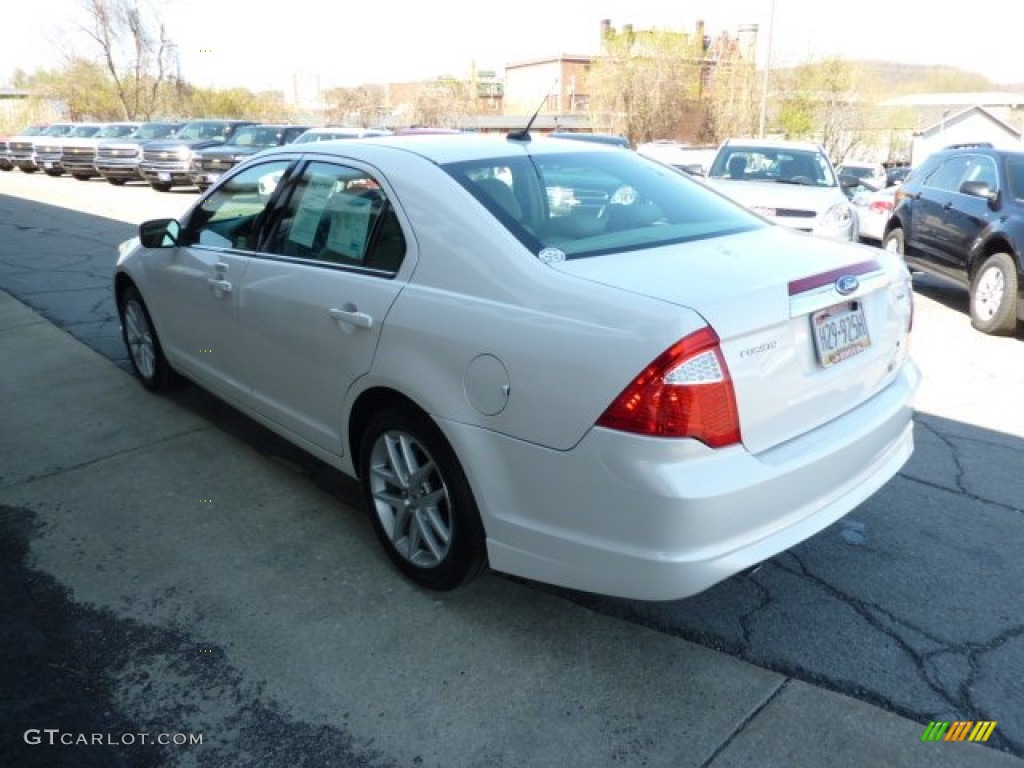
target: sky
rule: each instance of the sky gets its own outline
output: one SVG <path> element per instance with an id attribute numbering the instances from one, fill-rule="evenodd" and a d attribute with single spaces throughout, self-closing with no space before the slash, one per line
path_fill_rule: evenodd
<path id="1" fill-rule="evenodd" d="M 767 58 L 770 37 L 772 66 L 782 66 L 827 57 L 886 60 L 925 65 L 947 65 L 981 73 L 997 83 L 1024 83 L 1024 58 L 1019 52 L 1017 19 L 1022 0 L 984 0 L 975 26 L 969 12 L 947 3 L 883 0 L 677 0 L 380 0 L 371 3 L 347 0 L 287 0 L 273 4 L 250 0 L 138 0 L 158 10 L 171 39 L 177 43 L 183 78 L 201 86 L 286 89 L 293 73 L 317 74 L 323 87 L 428 79 L 441 75 L 467 76 L 472 67 L 500 72 L 506 64 L 565 53 L 597 54 L 601 19 L 611 19 L 612 25 L 692 31 L 697 20 L 703 18 L 708 34 L 736 33 L 741 24 L 758 24 L 760 64 Z M 82 0 L 5 0 L 0 59 L 0 86 L 7 83 L 16 68 L 57 67 L 68 52 L 95 53 L 88 40 L 76 26 Z"/>

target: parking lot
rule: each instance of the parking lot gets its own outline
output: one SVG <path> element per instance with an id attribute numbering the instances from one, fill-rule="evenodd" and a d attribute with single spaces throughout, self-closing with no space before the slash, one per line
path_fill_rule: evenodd
<path id="1" fill-rule="evenodd" d="M 0 390 L 5 402 L 0 489 L 10 561 L 24 557 L 34 594 L 62 600 L 70 637 L 90 628 L 108 644 L 108 658 L 92 649 L 66 671 L 68 683 L 85 681 L 113 715 L 90 722 L 90 730 L 135 727 L 210 734 L 204 747 L 159 752 L 170 765 L 258 765 L 752 765 L 802 731 L 786 717 L 819 715 L 818 733 L 837 727 L 836 693 L 866 706 L 845 715 L 854 726 L 879 709 L 908 732 L 907 754 L 871 753 L 871 746 L 822 741 L 820 758 L 839 764 L 1015 764 L 1024 754 L 1024 561 L 1024 407 L 1024 341 L 985 336 L 970 329 L 965 292 L 919 277 L 912 352 L 925 377 L 917 402 L 916 454 L 896 479 L 847 518 L 747 577 L 736 577 L 688 601 L 649 603 L 601 598 L 490 575 L 467 589 L 440 596 L 414 590 L 389 568 L 360 512 L 354 485 L 193 387 L 164 400 L 147 394 L 128 376 L 108 281 L 118 245 L 142 218 L 180 215 L 196 194 L 0 173 L 0 288 L 73 337 L 72 341 L 14 303 L 2 305 L 4 352 L 12 366 Z M 985 747 L 913 743 L 930 720 L 993 720 L 999 723 Z M 53 703 L 44 697 L 19 718 L 46 729 Z M 813 765 L 815 752 L 777 753 L 780 764 Z"/>

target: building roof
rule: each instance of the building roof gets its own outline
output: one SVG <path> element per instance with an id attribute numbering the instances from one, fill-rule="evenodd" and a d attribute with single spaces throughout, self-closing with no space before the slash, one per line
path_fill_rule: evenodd
<path id="1" fill-rule="evenodd" d="M 890 107 L 913 107 L 990 106 L 1017 107 L 1024 106 L 1024 93 L 1019 93 L 999 91 L 989 92 L 964 92 L 912 94 L 895 98 L 880 102 L 879 106 Z"/>
<path id="2" fill-rule="evenodd" d="M 921 135 L 927 135 L 940 132 L 952 125 L 963 121 L 973 114 L 977 114 L 987 119 L 1006 132 L 1009 137 L 1021 138 L 1021 132 L 1013 126 L 997 117 L 982 106 L 972 106 L 954 113 L 950 113 L 943 118 L 929 125 L 916 134 Z"/>

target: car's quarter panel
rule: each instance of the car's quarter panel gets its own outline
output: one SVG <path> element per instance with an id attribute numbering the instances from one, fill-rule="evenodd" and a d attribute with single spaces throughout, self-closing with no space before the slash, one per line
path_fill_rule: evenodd
<path id="1" fill-rule="evenodd" d="M 695 441 L 651 438 L 595 428 L 571 451 L 553 451 L 464 423 L 441 423 L 451 440 L 459 446 L 468 477 L 476 478 L 478 501 L 487 532 L 489 562 L 497 570 L 581 590 L 638 599 L 671 600 L 686 597 L 790 548 L 836 521 L 874 493 L 902 467 L 913 450 L 911 398 L 920 380 L 916 368 L 907 365 L 890 386 L 856 408 L 802 436 L 754 457 L 741 446 L 712 450 Z"/>
<path id="2" fill-rule="evenodd" d="M 477 424 L 537 444 L 564 449 L 576 444 L 627 384 L 662 351 L 705 323 L 688 309 L 605 286 L 597 286 L 550 268 L 531 254 L 475 200 L 434 165 L 410 157 L 412 167 L 390 176 L 395 197 L 415 234 L 419 257 L 408 287 L 401 294 L 388 316 L 373 369 L 350 395 L 350 401 L 369 388 L 381 386 L 400 390 L 439 420 Z M 494 357 L 508 374 L 505 382 L 492 378 L 477 360 L 482 356 Z M 508 400 L 498 412 L 481 401 Z M 437 189 L 451 190 L 438 196 Z"/>

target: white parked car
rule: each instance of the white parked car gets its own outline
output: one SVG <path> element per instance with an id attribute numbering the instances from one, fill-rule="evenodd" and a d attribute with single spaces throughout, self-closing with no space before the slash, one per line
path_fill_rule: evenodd
<path id="1" fill-rule="evenodd" d="M 549 139 L 454 134 L 367 138 L 354 142 L 295 144 L 266 151 L 231 170 L 179 220 L 149 221 L 121 248 L 114 275 L 116 302 L 130 359 L 144 386 L 156 391 L 185 376 L 361 482 L 374 527 L 389 556 L 407 576 L 432 589 L 452 589 L 488 565 L 498 571 L 581 590 L 640 599 L 676 599 L 696 593 L 811 537 L 868 498 L 895 474 L 913 452 L 911 399 L 920 377 L 907 352 L 912 306 L 910 277 L 899 255 L 808 237 L 773 226 L 673 169 L 618 148 Z"/>
<path id="2" fill-rule="evenodd" d="M 854 196 L 851 201 L 857 214 L 858 220 L 858 233 L 861 240 L 876 244 L 880 244 L 884 236 L 885 226 L 893 211 L 895 203 L 895 195 L 900 185 L 894 185 L 881 189 L 875 190 L 865 189 Z"/>
<path id="3" fill-rule="evenodd" d="M 837 173 L 841 176 L 845 175 L 854 177 L 872 187 L 876 189 L 883 189 L 887 184 L 887 173 L 885 167 L 879 163 L 852 161 L 845 161 L 837 167 Z"/>
<path id="4" fill-rule="evenodd" d="M 848 241 L 857 239 L 857 220 L 830 160 L 821 147 L 811 143 L 761 139 L 729 139 L 721 146 L 707 174 L 708 185 L 768 219 L 795 229 L 835 239 Z"/>

